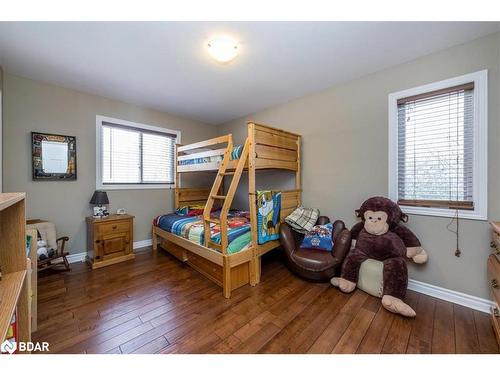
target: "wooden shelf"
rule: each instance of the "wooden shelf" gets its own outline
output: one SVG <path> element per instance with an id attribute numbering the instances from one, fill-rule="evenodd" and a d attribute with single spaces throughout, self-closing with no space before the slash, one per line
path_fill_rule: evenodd
<path id="1" fill-rule="evenodd" d="M 27 342 L 31 340 L 31 331 L 28 288 L 26 281 L 27 271 L 26 238 L 25 199 L 26 193 L 0 193 L 0 264 L 2 275 L 2 279 L 0 282 L 0 342 L 4 341 L 12 315 L 16 308 L 17 338 L 20 341 Z"/>
<path id="2" fill-rule="evenodd" d="M 26 194 L 24 193 L 0 193 L 0 210 L 3 210 L 7 208 L 24 199 L 25 199 Z"/>
<path id="3" fill-rule="evenodd" d="M 26 270 L 22 271 L 14 272 L 3 275 L 2 279 L 0 282 L 0 342 L 4 341 L 11 319 L 16 307 L 23 285 L 26 274 Z"/>

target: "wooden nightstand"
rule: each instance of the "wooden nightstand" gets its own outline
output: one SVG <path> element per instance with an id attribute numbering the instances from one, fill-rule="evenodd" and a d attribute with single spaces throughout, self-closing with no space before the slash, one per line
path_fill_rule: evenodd
<path id="1" fill-rule="evenodd" d="M 86 217 L 87 227 L 87 255 L 86 259 L 93 269 L 136 258 L 133 252 L 133 222 L 134 216 L 128 215 L 110 215 L 103 218 Z"/>

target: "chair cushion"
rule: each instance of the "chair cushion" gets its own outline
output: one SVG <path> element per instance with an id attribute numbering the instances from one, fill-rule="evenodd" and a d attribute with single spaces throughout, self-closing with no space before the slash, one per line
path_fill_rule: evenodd
<path id="1" fill-rule="evenodd" d="M 331 251 L 333 247 L 332 235 L 333 227 L 333 223 L 329 223 L 324 225 L 315 225 L 312 230 L 305 235 L 303 240 L 299 248 L 308 248 L 322 250 L 327 251 Z"/>
<path id="2" fill-rule="evenodd" d="M 311 271 L 319 272 L 332 267 L 336 266 L 337 261 L 332 255 L 331 253 L 323 250 L 311 249 L 304 249 L 300 248 L 293 252 L 291 255 L 292 260 L 294 261 L 296 265 L 306 270 Z"/>

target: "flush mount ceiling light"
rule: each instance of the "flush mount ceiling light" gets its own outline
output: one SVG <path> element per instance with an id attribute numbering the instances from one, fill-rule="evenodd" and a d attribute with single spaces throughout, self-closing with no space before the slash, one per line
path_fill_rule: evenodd
<path id="1" fill-rule="evenodd" d="M 228 38 L 217 38 L 219 39 L 214 39 L 208 42 L 208 51 L 211 56 L 217 61 L 221 63 L 226 63 L 231 61 L 237 56 L 238 52 L 238 47 L 237 43 L 233 40 Z"/>

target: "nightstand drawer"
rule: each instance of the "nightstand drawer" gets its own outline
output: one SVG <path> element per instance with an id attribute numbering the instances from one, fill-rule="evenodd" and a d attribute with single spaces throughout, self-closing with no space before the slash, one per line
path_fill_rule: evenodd
<path id="1" fill-rule="evenodd" d="M 119 221 L 115 222 L 105 223 L 101 223 L 97 226 L 97 230 L 100 235 L 114 233 L 123 232 L 128 232 L 130 229 L 130 225 L 129 221 Z"/>
<path id="2" fill-rule="evenodd" d="M 500 303 L 500 263 L 497 259 L 495 255 L 490 255 L 488 259 L 487 267 L 488 273 L 488 280 L 492 294 L 495 300 L 495 302 Z"/>

